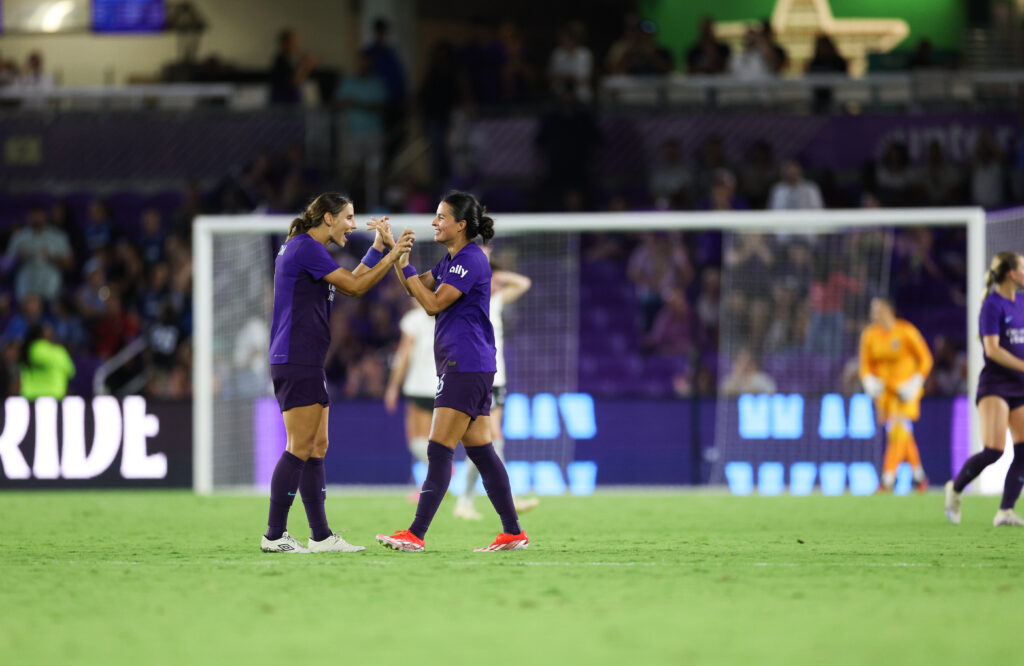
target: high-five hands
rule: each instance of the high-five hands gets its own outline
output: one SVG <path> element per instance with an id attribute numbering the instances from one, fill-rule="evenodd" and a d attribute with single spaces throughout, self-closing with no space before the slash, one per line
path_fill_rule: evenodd
<path id="1" fill-rule="evenodd" d="M 386 247 L 393 249 L 395 245 L 395 241 L 391 229 L 389 218 L 386 216 L 380 219 L 371 217 L 369 222 L 367 222 L 367 228 L 375 231 L 375 237 L 374 246 L 377 246 L 379 241 Z"/>

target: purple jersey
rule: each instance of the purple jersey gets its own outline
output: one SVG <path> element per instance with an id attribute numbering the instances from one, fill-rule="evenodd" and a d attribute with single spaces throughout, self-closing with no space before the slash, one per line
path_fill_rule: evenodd
<path id="1" fill-rule="evenodd" d="M 999 345 L 1018 358 L 1024 359 L 1024 295 L 1020 295 L 1013 301 L 1006 299 L 997 292 L 993 291 L 984 299 L 979 319 L 979 332 L 982 337 L 993 335 L 999 335 Z M 1007 387 L 1024 391 L 1024 373 L 1009 368 L 987 358 L 981 373 L 981 382 L 988 381 L 996 382 Z"/>
<path id="2" fill-rule="evenodd" d="M 293 364 L 323 367 L 330 341 L 329 320 L 330 308 L 335 296 L 335 287 L 321 278 L 339 268 L 324 246 L 303 232 L 282 245 L 275 261 L 274 304 L 270 348 L 270 364 Z"/>
<path id="3" fill-rule="evenodd" d="M 446 253 L 432 271 L 437 290 L 443 284 L 450 284 L 464 295 L 436 316 L 434 350 L 437 375 L 455 372 L 496 372 L 496 354 L 493 329 L 489 317 L 491 271 L 488 259 L 481 248 L 476 243 L 469 243 L 453 257 Z"/>

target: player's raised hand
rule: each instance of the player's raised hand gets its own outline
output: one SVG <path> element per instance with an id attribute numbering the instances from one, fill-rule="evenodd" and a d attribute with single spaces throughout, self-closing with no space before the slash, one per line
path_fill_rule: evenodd
<path id="1" fill-rule="evenodd" d="M 390 225 L 389 218 L 386 216 L 380 219 L 371 217 L 369 222 L 367 222 L 367 228 L 372 229 L 376 232 L 375 239 L 376 246 L 378 239 L 388 248 L 394 248 L 395 244 Z"/>
<path id="2" fill-rule="evenodd" d="M 415 238 L 414 232 L 409 229 L 404 229 L 396 244 L 394 249 L 399 255 L 399 261 L 403 267 L 409 263 L 409 252 L 411 251 Z"/>

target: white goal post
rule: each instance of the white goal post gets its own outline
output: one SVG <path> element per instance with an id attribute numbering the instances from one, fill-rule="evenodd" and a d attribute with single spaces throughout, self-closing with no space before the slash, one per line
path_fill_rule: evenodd
<path id="1" fill-rule="evenodd" d="M 867 209 L 845 210 L 720 212 L 682 212 L 495 214 L 497 236 L 523 234 L 666 231 L 670 230 L 780 233 L 823 233 L 835 230 L 922 226 L 965 226 L 967 231 L 967 318 L 970 395 L 974 392 L 977 374 L 982 364 L 981 346 L 975 343 L 978 333 L 978 317 L 987 261 L 985 239 L 985 212 L 979 208 L 934 208 L 930 209 Z M 254 214 L 233 216 L 202 215 L 195 220 L 193 238 L 194 276 L 193 285 L 194 341 L 193 381 L 194 407 L 193 486 L 198 493 L 214 492 L 214 415 L 217 408 L 214 371 L 214 310 L 222 304 L 214 303 L 214 238 L 218 235 L 285 235 L 293 216 Z M 432 243 L 431 215 L 390 215 L 393 229 L 409 228 L 416 232 L 419 244 Z M 974 409 L 970 410 L 972 450 L 978 448 Z M 357 212 L 360 227 L 370 215 Z"/>

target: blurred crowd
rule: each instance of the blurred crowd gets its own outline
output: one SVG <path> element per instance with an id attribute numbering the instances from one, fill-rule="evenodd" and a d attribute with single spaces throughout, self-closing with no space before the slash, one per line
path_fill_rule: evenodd
<path id="1" fill-rule="evenodd" d="M 996 208 L 1024 200 L 1024 134 L 1009 151 L 987 129 L 978 133 L 966 163 L 955 163 L 935 140 L 918 163 L 911 160 L 906 143 L 892 141 L 878 160 L 866 164 L 855 178 L 790 157 L 780 158 L 769 136 L 752 142 L 740 159 L 729 158 L 722 136 L 713 135 L 692 146 L 685 137 L 664 137 L 635 183 L 620 187 L 598 175 L 604 136 L 595 109 L 600 78 L 609 75 L 658 76 L 673 72 L 756 81 L 793 73 L 796 66 L 765 21 L 747 31 L 738 50 L 717 39 L 710 17 L 701 22 L 692 46 L 678 56 L 659 44 L 656 25 L 629 14 L 617 39 L 593 49 L 582 21 L 569 21 L 557 29 L 557 41 L 541 54 L 513 22 L 474 22 L 465 38 L 435 43 L 416 86 L 394 48 L 389 23 L 377 20 L 372 40 L 359 49 L 352 72 L 326 79 L 293 30 L 281 30 L 268 76 L 272 104 L 300 105 L 305 83 L 316 80 L 322 101 L 337 110 L 341 150 L 336 170 L 314 168 L 299 144 L 278 154 L 256 148 L 251 160 L 217 182 L 187 184 L 162 204 L 123 208 L 101 191 L 74 201 L 58 196 L 39 202 L 2 231 L 3 257 L 0 290 L 0 382 L 6 394 L 16 394 L 31 357 L 27 350 L 38 340 L 67 349 L 76 371 L 65 378 L 74 392 L 91 393 L 97 367 L 114 367 L 101 388 L 175 399 L 191 396 L 191 222 L 198 213 L 293 212 L 323 189 L 336 188 L 354 195 L 360 215 L 371 210 L 431 214 L 439 194 L 451 187 L 473 189 L 495 211 L 785 210 L 822 208 L 975 205 Z M 928 335 L 937 363 L 927 391 L 945 395 L 963 392 L 966 368 L 962 327 L 965 273 L 962 237 L 924 228 L 845 237 L 724 235 L 716 232 L 593 236 L 584 242 L 582 273 L 595 269 L 608 280 L 607 294 L 621 294 L 616 285 L 630 285 L 626 300 L 597 300 L 587 305 L 619 321 L 624 305 L 633 314 L 616 334 L 628 353 L 662 361 L 672 371 L 664 390 L 680 396 L 784 386 L 771 360 L 806 354 L 848 359 L 866 316 L 868 299 L 887 290 L 866 278 L 889 264 L 895 305 L 917 316 L 923 305 L 946 314 L 918 326 Z M 381 397 L 390 354 L 399 337 L 397 323 L 409 299 L 388 279 L 366 298 L 335 301 L 328 369 L 333 388 L 347 397 Z M 531 181 L 496 188 L 482 175 L 488 156 L 480 118 L 546 102 L 533 137 Z M 0 86 L 53 87 L 39 52 L 22 65 L 0 60 Z M 807 73 L 846 73 L 849 66 L 827 35 L 818 35 L 811 60 L 799 65 Z M 426 170 L 399 166 L 414 127 L 423 139 Z M 923 39 L 905 67 L 950 66 Z M 339 253 L 341 263 L 355 267 L 358 247 Z M 826 91 L 816 94 L 816 109 L 829 110 L 831 102 Z M 261 337 L 245 330 L 244 348 L 256 347 Z M 254 365 L 245 353 L 236 365 Z M 217 80 L 215 68 L 202 80 Z"/>

